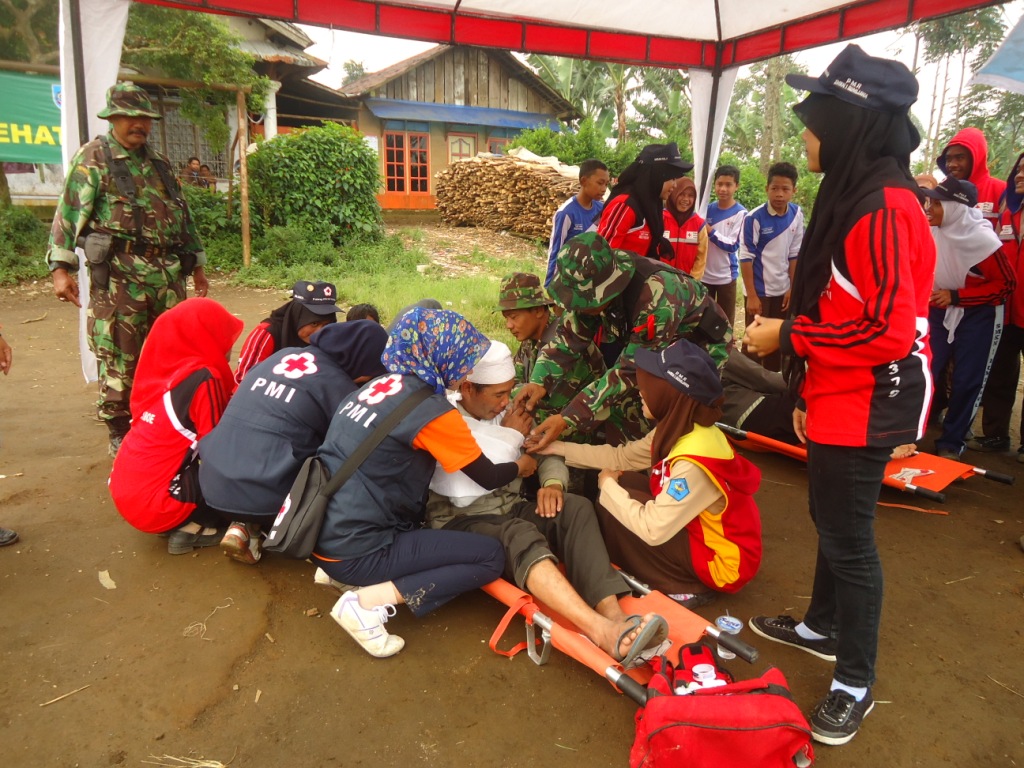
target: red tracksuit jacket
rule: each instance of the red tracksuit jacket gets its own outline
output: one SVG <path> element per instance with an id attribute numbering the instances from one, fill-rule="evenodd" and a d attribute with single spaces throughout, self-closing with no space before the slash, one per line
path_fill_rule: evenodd
<path id="1" fill-rule="evenodd" d="M 928 339 L 928 303 L 934 277 L 936 254 L 927 219 L 915 194 L 904 188 L 888 188 L 877 191 L 877 203 L 850 229 L 839 252 L 832 257 L 832 277 L 819 301 L 820 321 L 802 315 L 783 324 L 781 341 L 784 351 L 792 351 L 807 361 L 807 373 L 802 394 L 807 406 L 807 431 L 809 439 L 826 445 L 890 447 L 920 439 L 932 393 Z"/>

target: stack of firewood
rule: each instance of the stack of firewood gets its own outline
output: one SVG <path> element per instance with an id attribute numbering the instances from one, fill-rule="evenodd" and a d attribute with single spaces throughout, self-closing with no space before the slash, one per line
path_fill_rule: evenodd
<path id="1" fill-rule="evenodd" d="M 556 169 L 551 162 L 510 156 L 481 155 L 457 161 L 436 175 L 437 207 L 444 221 L 451 224 L 483 227 L 496 231 L 505 231 L 533 238 L 547 239 L 550 235 L 553 214 L 562 203 L 579 192 L 576 169 L 566 166 Z"/>

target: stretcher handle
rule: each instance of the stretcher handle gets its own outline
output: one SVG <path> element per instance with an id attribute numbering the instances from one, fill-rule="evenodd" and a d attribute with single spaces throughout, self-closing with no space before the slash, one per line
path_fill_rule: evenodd
<path id="1" fill-rule="evenodd" d="M 940 503 L 944 503 L 946 498 L 944 493 L 939 492 L 907 483 L 904 487 L 905 490 L 910 492 L 915 495 L 921 496 L 927 499 Z"/>
<path id="2" fill-rule="evenodd" d="M 705 630 L 707 634 L 715 638 L 719 644 L 731 651 L 748 663 L 753 663 L 757 661 L 759 657 L 759 650 L 732 634 L 718 630 L 717 627 L 709 625 Z"/>
<path id="3" fill-rule="evenodd" d="M 1012 485 L 1016 482 L 1014 476 L 977 467 L 972 467 L 974 473 L 984 476 L 988 479 L 1008 485 Z"/>
<path id="4" fill-rule="evenodd" d="M 613 667 L 609 667 L 606 671 L 606 675 L 611 682 L 625 695 L 631 699 L 641 707 L 646 706 L 648 691 L 646 687 L 629 676 Z"/>

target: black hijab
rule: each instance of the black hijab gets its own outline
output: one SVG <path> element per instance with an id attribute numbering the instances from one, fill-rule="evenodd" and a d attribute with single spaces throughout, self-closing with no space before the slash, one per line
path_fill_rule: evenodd
<path id="1" fill-rule="evenodd" d="M 910 153 L 919 145 L 920 137 L 908 115 L 909 108 L 892 113 L 860 107 L 829 95 L 813 93 L 794 107 L 795 113 L 821 142 L 819 158 L 824 175 L 812 210 L 811 221 L 804 235 L 798 257 L 789 317 L 804 315 L 818 321 L 818 302 L 831 277 L 833 257 L 838 254 L 847 235 L 858 220 L 871 210 L 871 197 L 885 188 L 907 188 L 920 196 L 919 188 L 910 171 Z M 792 359 L 787 362 L 786 372 L 791 388 L 798 387 L 804 368 L 802 360 Z"/>
<path id="2" fill-rule="evenodd" d="M 663 206 L 661 192 L 665 181 L 682 177 L 693 165 L 682 161 L 665 161 L 664 157 L 673 157 L 679 153 L 675 144 L 664 145 L 650 145 L 644 148 L 635 160 L 618 176 L 618 182 L 611 191 L 609 200 L 624 194 L 628 196 L 628 204 L 641 214 L 651 237 L 646 256 L 655 259 L 660 259 L 659 247 L 663 240 L 664 232 Z"/>
<path id="3" fill-rule="evenodd" d="M 303 347 L 308 345 L 298 336 L 298 329 L 308 324 L 322 322 L 326 320 L 331 323 L 336 322 L 336 313 L 319 314 L 312 311 L 300 301 L 294 299 L 274 310 L 264 322 L 270 323 L 268 330 L 275 342 L 275 349 L 279 350 L 290 347 Z"/>

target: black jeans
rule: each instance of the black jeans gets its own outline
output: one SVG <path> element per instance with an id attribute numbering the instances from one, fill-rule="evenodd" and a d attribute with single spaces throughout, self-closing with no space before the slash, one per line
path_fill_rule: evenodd
<path id="1" fill-rule="evenodd" d="M 856 687 L 872 686 L 874 680 L 883 590 L 883 575 L 873 529 L 876 505 L 890 452 L 889 448 L 860 448 L 826 445 L 808 441 L 809 496 L 810 512 L 819 536 L 814 582 L 810 605 L 804 617 L 805 624 L 814 631 L 837 639 L 837 659 L 834 676 L 837 681 Z"/>

